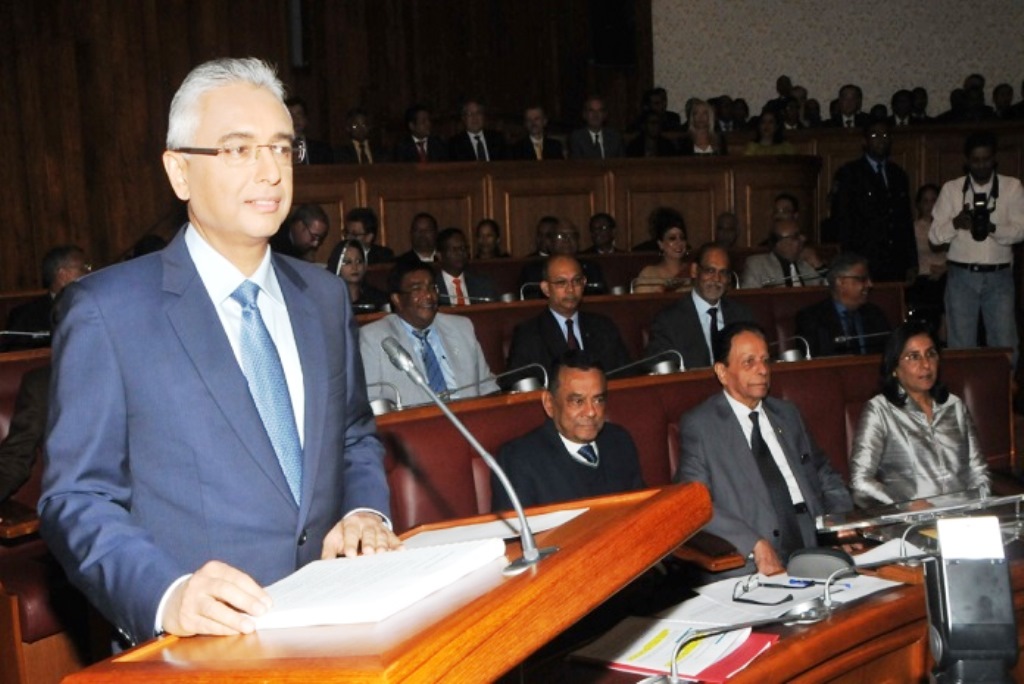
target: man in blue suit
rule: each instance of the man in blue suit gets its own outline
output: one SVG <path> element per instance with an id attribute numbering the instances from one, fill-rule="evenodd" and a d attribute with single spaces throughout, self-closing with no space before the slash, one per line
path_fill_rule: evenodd
<path id="1" fill-rule="evenodd" d="M 163 251 L 112 267 L 70 288 L 63 299 L 55 335 L 46 469 L 39 507 L 44 538 L 74 581 L 132 645 L 164 631 L 175 635 L 249 633 L 271 602 L 263 587 L 315 559 L 386 551 L 399 545 L 387 523 L 389 494 L 382 465 L 382 450 L 368 405 L 353 319 L 344 283 L 324 269 L 270 252 L 267 242 L 290 211 L 293 165 L 302 159 L 278 78 L 262 61 L 246 59 L 209 62 L 191 71 L 172 101 L 163 165 L 176 196 L 188 203 L 189 223 Z"/>

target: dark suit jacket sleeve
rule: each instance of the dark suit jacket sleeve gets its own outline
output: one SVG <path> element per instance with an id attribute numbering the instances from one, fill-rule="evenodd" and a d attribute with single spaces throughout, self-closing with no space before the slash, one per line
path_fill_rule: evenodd
<path id="1" fill-rule="evenodd" d="M 28 480 L 45 432 L 48 403 L 49 367 L 29 371 L 24 376 L 16 400 L 8 434 L 6 438 L 0 446 L 0 502 L 5 501 L 23 484 Z"/>
<path id="2" fill-rule="evenodd" d="M 539 493 L 532 488 L 529 478 L 522 477 L 522 470 L 515 467 L 513 462 L 518 454 L 524 448 L 543 448 L 538 440 L 533 439 L 535 433 L 530 433 L 524 436 L 506 443 L 500 449 L 496 459 L 500 467 L 504 470 L 509 481 L 524 507 L 530 507 L 537 500 Z M 495 474 L 491 472 L 491 489 L 492 493 L 491 510 L 496 512 L 509 510 L 513 508 L 510 498 Z M 531 446 L 523 447 L 524 442 Z"/>
<path id="3" fill-rule="evenodd" d="M 656 315 L 650 329 L 648 344 L 644 352 L 644 356 L 652 356 L 669 349 L 676 349 L 682 353 L 681 345 L 677 339 L 674 321 L 677 317 L 672 315 L 672 308 L 662 310 Z"/>
<path id="4" fill-rule="evenodd" d="M 533 318 L 518 324 L 514 329 L 509 351 L 509 356 L 507 364 L 508 369 L 518 368 L 533 363 L 539 363 L 547 369 L 550 367 L 552 359 L 545 345 L 541 331 L 541 327 L 537 318 Z"/>

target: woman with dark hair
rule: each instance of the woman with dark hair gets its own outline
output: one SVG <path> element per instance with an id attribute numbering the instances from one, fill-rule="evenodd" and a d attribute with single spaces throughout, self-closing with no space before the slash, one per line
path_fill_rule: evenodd
<path id="1" fill-rule="evenodd" d="M 771 109 L 765 108 L 757 121 L 755 139 L 744 149 L 744 154 L 748 156 L 787 155 L 795 154 L 795 150 L 792 145 L 784 140 L 783 123 L 778 113 Z"/>
<path id="2" fill-rule="evenodd" d="M 633 284 L 632 292 L 637 293 L 666 292 L 674 292 L 690 285 L 689 271 L 684 259 L 688 250 L 686 230 L 682 215 L 674 209 L 661 206 L 653 211 L 649 219 L 650 226 L 662 257 L 660 261 L 642 268 Z"/>
<path id="3" fill-rule="evenodd" d="M 346 282 L 354 311 L 358 314 L 378 311 L 388 303 L 388 297 L 386 293 L 365 282 L 366 268 L 364 249 L 362 242 L 356 239 L 343 240 L 340 246 L 341 256 L 339 260 L 336 274 Z"/>
<path id="4" fill-rule="evenodd" d="M 857 506 L 866 507 L 973 489 L 988 495 L 989 485 L 986 464 L 980 450 L 977 431 L 964 403 L 938 381 L 940 358 L 936 337 L 926 323 L 911 320 L 897 327 L 887 341 L 881 368 L 882 392 L 866 404 L 854 439 L 851 460 L 851 490 Z"/>
<path id="5" fill-rule="evenodd" d="M 507 258 L 508 254 L 502 251 L 500 241 L 501 232 L 499 224 L 494 219 L 484 218 L 475 226 L 475 242 L 474 259 Z"/>

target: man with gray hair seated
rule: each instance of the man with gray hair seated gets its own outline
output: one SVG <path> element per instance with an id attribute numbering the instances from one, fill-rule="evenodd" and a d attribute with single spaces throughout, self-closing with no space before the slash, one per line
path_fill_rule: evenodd
<path id="1" fill-rule="evenodd" d="M 866 301 L 873 286 L 866 258 L 852 252 L 844 252 L 835 258 L 827 275 L 827 282 L 831 292 L 826 299 L 799 311 L 796 318 L 796 334 L 807 339 L 813 357 L 849 354 L 867 354 L 880 353 L 891 328 L 882 309 Z"/>

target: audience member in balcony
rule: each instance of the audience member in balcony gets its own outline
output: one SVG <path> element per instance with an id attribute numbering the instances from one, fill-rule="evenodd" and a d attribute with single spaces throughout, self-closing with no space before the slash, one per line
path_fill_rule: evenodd
<path id="1" fill-rule="evenodd" d="M 548 121 L 544 109 L 539 106 L 529 106 L 524 111 L 524 127 L 528 134 L 510 148 L 510 158 L 516 160 L 561 160 L 566 159 L 562 144 L 558 139 L 547 136 L 546 131 Z"/>
<path id="2" fill-rule="evenodd" d="M 723 94 L 709 101 L 714 110 L 715 116 L 716 130 L 722 133 L 727 133 L 737 129 L 735 118 L 735 111 L 734 100 L 728 95 Z"/>
<path id="3" fill-rule="evenodd" d="M 795 154 L 795 150 L 791 144 L 785 141 L 782 121 L 777 113 L 772 110 L 764 110 L 757 121 L 755 139 L 749 142 L 744 150 L 744 155 L 751 156 L 790 155 Z"/>
<path id="4" fill-rule="evenodd" d="M 550 255 L 559 255 L 576 256 L 579 252 L 579 231 L 573 224 L 561 221 L 554 217 L 545 217 L 542 221 L 548 220 L 550 226 L 549 245 Z M 535 260 L 525 264 L 521 270 L 519 284 L 521 293 L 524 299 L 540 298 L 543 294 L 540 288 L 544 265 L 543 261 Z M 608 290 L 602 269 L 597 262 L 590 260 L 580 260 L 586 280 L 586 291 L 592 294 L 602 294 Z"/>
<path id="5" fill-rule="evenodd" d="M 763 110 L 767 109 L 772 111 L 781 117 L 788 101 L 791 98 L 793 86 L 790 77 L 786 75 L 782 75 L 777 78 L 775 87 L 777 95 L 774 99 L 770 100 L 763 105 Z"/>
<path id="6" fill-rule="evenodd" d="M 13 335 L 0 338 L 3 350 L 13 350 L 46 347 L 50 346 L 49 334 L 51 330 L 54 301 L 66 286 L 89 273 L 91 268 L 82 249 L 75 245 L 63 245 L 48 250 L 43 259 L 41 269 L 42 286 L 48 291 L 40 296 L 13 308 L 9 313 L 5 330 L 14 332 L 31 333 L 39 333 L 39 336 L 27 335 Z"/>
<path id="7" fill-rule="evenodd" d="M 940 382 L 940 345 L 930 327 L 920 320 L 900 324 L 893 332 L 886 345 L 881 366 L 882 391 L 865 404 L 853 442 L 850 480 L 854 501 L 858 506 L 869 507 L 975 489 L 985 496 L 990 492 L 986 463 L 981 451 L 977 431 L 965 404 Z"/>
<path id="8" fill-rule="evenodd" d="M 471 99 L 463 103 L 461 109 L 461 119 L 465 129 L 451 138 L 448 144 L 449 155 L 452 161 L 498 161 L 506 159 L 508 155 L 504 139 L 500 133 L 485 129 L 486 121 L 485 105 L 479 100 Z"/>
<path id="9" fill-rule="evenodd" d="M 486 218 L 477 223 L 475 230 L 475 252 L 473 258 L 478 260 L 498 258 L 508 258 L 509 254 L 502 249 L 501 240 L 501 232 L 499 224 L 494 219 Z"/>
<path id="10" fill-rule="evenodd" d="M 688 244 L 684 219 L 678 211 L 667 207 L 659 207 L 654 210 L 649 219 L 655 234 L 659 251 L 662 257 L 659 262 L 643 267 L 634 280 L 631 289 L 633 293 L 675 292 L 689 287 L 691 283 L 693 264 L 685 263 L 685 258 L 688 253 Z"/>
<path id="11" fill-rule="evenodd" d="M 305 144 L 306 152 L 303 164 L 329 164 L 334 162 L 333 153 L 329 144 L 319 140 L 309 138 L 307 133 L 308 121 L 306 104 L 301 97 L 290 97 L 285 101 L 291 115 L 295 133 L 296 141 L 301 141 Z"/>
<path id="12" fill-rule="evenodd" d="M 644 92 L 641 108 L 641 113 L 633 125 L 633 131 L 641 131 L 647 114 L 652 112 L 659 116 L 662 132 L 677 131 L 682 130 L 682 123 L 680 115 L 676 112 L 668 110 L 668 102 L 667 91 L 662 87 L 655 87 Z"/>
<path id="13" fill-rule="evenodd" d="M 432 113 L 424 104 L 414 104 L 405 111 L 405 122 L 409 133 L 401 137 L 395 147 L 394 154 L 394 161 L 401 162 L 433 163 L 447 161 L 449 157 L 447 146 L 438 136 L 432 134 Z"/>
<path id="14" fill-rule="evenodd" d="M 943 124 L 958 123 L 964 119 L 964 113 L 967 107 L 967 94 L 965 90 L 961 88 L 955 88 L 950 92 L 949 99 L 949 109 L 941 113 L 934 118 L 934 122 Z"/>
<path id="15" fill-rule="evenodd" d="M 435 217 L 427 212 L 420 212 L 414 216 L 410 225 L 410 241 L 412 246 L 410 250 L 398 256 L 395 261 L 410 263 L 417 263 L 421 262 L 430 264 L 436 261 L 438 257 L 437 250 L 438 225 Z"/>
<path id="16" fill-rule="evenodd" d="M 623 250 L 617 248 L 615 244 L 617 223 L 609 213 L 600 212 L 592 216 L 589 222 L 589 229 L 591 240 L 591 247 L 581 251 L 580 254 L 593 255 L 603 255 L 623 253 Z"/>
<path id="17" fill-rule="evenodd" d="M 744 98 L 736 98 L 733 103 L 734 114 L 733 121 L 733 130 L 749 130 L 751 127 L 751 118 L 749 105 Z"/>
<path id="18" fill-rule="evenodd" d="M 798 223 L 791 219 L 783 219 L 774 222 L 768 243 L 771 248 L 771 253 L 747 256 L 740 281 L 743 288 L 818 286 L 825 284 L 821 273 L 801 257 L 806 239 Z"/>
<path id="19" fill-rule="evenodd" d="M 948 343 L 951 348 L 975 347 L 978 343 L 978 321 L 981 316 L 988 346 L 1012 348 L 1015 367 L 1018 346 L 1013 268 L 1013 246 L 1024 239 L 1024 191 L 1019 179 L 996 173 L 997 138 L 990 132 L 979 132 L 968 135 L 964 147 L 967 174 L 943 184 L 933 211 L 934 218 L 929 234 L 930 241 L 937 245 L 949 245 L 946 295 L 945 300 Z"/>
<path id="20" fill-rule="evenodd" d="M 270 241 L 270 248 L 277 252 L 312 263 L 316 262 L 317 252 L 329 234 L 329 222 L 326 214 L 319 204 L 305 204 L 294 208 L 288 217 Z"/>
<path id="21" fill-rule="evenodd" d="M 380 146 L 372 142 L 372 124 L 369 114 L 361 108 L 356 108 L 349 111 L 346 115 L 346 133 L 349 138 L 349 142 L 338 149 L 335 155 L 335 162 L 343 164 L 370 165 L 388 161 L 388 155 Z"/>
<path id="22" fill-rule="evenodd" d="M 803 108 L 803 116 L 805 124 L 807 128 L 819 128 L 823 126 L 821 114 L 820 104 L 817 99 L 808 99 Z"/>
<path id="23" fill-rule="evenodd" d="M 888 124 L 882 121 L 873 123 L 864 130 L 863 156 L 842 166 L 835 174 L 832 186 L 831 219 L 843 250 L 856 252 L 867 258 L 873 277 L 881 282 L 912 282 L 917 272 L 917 251 L 914 237 L 912 207 L 908 176 L 903 169 L 890 160 L 891 136 Z"/>
<path id="24" fill-rule="evenodd" d="M 717 155 L 723 155 L 727 153 L 725 137 L 716 129 L 714 111 L 708 103 L 702 100 L 694 99 L 690 108 L 687 129 L 687 133 L 679 140 L 679 153 L 684 156 Z"/>
<path id="25" fill-rule="evenodd" d="M 342 242 L 339 246 L 340 259 L 336 271 L 337 275 L 346 283 L 353 308 L 356 313 L 365 313 L 379 311 L 388 303 L 388 297 L 386 293 L 365 282 L 366 270 L 366 265 L 362 242 L 354 239 L 349 239 Z"/>
<path id="26" fill-rule="evenodd" d="M 863 96 L 861 88 L 853 84 L 846 84 L 840 88 L 838 97 L 837 110 L 828 123 L 828 127 L 855 129 L 862 130 L 868 125 L 870 121 L 868 116 L 862 112 Z"/>
<path id="27" fill-rule="evenodd" d="M 713 341 L 721 330 L 730 323 L 754 320 L 753 314 L 746 305 L 739 301 L 734 301 L 725 296 L 734 276 L 730 264 L 728 251 L 710 242 L 701 247 L 691 272 L 694 282 L 692 292 L 684 292 L 676 303 L 658 313 L 652 324 L 649 343 L 644 353 L 645 358 L 672 348 L 682 354 L 686 370 L 712 366 Z"/>
<path id="28" fill-rule="evenodd" d="M 716 224 L 714 236 L 714 243 L 720 246 L 727 250 L 731 250 L 736 246 L 739 236 L 739 228 L 738 219 L 735 213 L 731 212 L 722 212 L 716 219 Z"/>
<path id="29" fill-rule="evenodd" d="M 1024 119 L 1024 81 L 1022 81 L 1020 93 L 1022 100 L 1014 104 L 1011 111 L 1014 118 L 1019 119 Z"/>
<path id="30" fill-rule="evenodd" d="M 292 119 L 284 105 L 282 85 L 268 65 L 253 58 L 215 60 L 193 69 L 173 97 L 162 167 L 177 197 L 187 203 L 189 222 L 162 251 L 110 267 L 72 285 L 62 295 L 54 348 L 43 489 L 39 507 L 42 536 L 73 582 L 115 626 L 124 643 L 133 645 L 164 632 L 177 635 L 252 633 L 252 616 L 264 615 L 271 600 L 263 588 L 317 558 L 388 551 L 401 545 L 385 521 L 390 503 L 381 447 L 365 393 L 352 323 L 342 283 L 320 268 L 272 253 L 266 244 L 289 213 L 293 187 Z"/>
<path id="31" fill-rule="evenodd" d="M 872 122 L 880 122 L 887 123 L 889 119 L 889 115 L 888 108 L 883 103 L 879 103 L 872 106 L 869 112 L 869 120 Z"/>
<path id="32" fill-rule="evenodd" d="M 755 323 L 728 324 L 716 340 L 714 372 L 724 389 L 682 416 L 680 423 L 680 465 L 674 479 L 678 482 L 700 482 L 709 488 L 713 504 L 713 517 L 704 529 L 730 542 L 748 560 L 744 568 L 730 572 L 730 576 L 758 572 L 768 575 L 783 571 L 790 555 L 798 549 L 817 546 L 816 516 L 852 510 L 852 500 L 839 474 L 833 470 L 825 453 L 817 446 L 795 404 L 768 396 L 771 372 L 770 356 L 764 333 Z"/>
<path id="33" fill-rule="evenodd" d="M 917 217 L 914 223 L 915 237 L 918 255 L 918 273 L 913 285 L 905 291 L 908 310 L 913 312 L 913 317 L 926 319 L 932 326 L 933 330 L 939 331 L 941 336 L 946 282 L 948 245 L 933 245 L 928 238 L 933 219 L 933 210 L 940 189 L 935 184 L 927 184 L 919 188 L 916 197 L 916 207 Z"/>
<path id="34" fill-rule="evenodd" d="M 912 97 L 912 104 L 911 117 L 915 124 L 923 124 L 930 123 L 932 119 L 927 112 L 929 100 L 928 93 L 925 88 L 918 86 L 911 91 Z"/>
<path id="35" fill-rule="evenodd" d="M 579 310 L 584 298 L 586 279 L 579 260 L 567 255 L 555 255 L 545 261 L 540 287 L 548 302 L 548 310 L 515 326 L 510 348 L 507 368 L 519 368 L 531 363 L 537 363 L 547 368 L 566 350 L 583 349 L 606 369 L 611 370 L 629 364 L 630 357 L 615 323 L 606 316 Z"/>
<path id="36" fill-rule="evenodd" d="M 7 435 L 0 445 L 0 503 L 6 501 L 29 480 L 35 461 L 43 445 L 49 400 L 50 365 L 30 370 L 23 375 L 16 399 Z"/>
<path id="37" fill-rule="evenodd" d="M 503 445 L 497 458 L 523 507 L 530 507 L 645 488 L 634 440 L 624 428 L 606 421 L 606 379 L 601 365 L 585 351 L 570 351 L 560 356 L 551 371 L 549 388 L 542 393 L 542 404 L 548 419 L 538 428 Z M 492 511 L 511 510 L 512 504 L 504 488 L 492 473 Z"/>
<path id="38" fill-rule="evenodd" d="M 560 223 L 559 218 L 552 216 L 543 216 L 539 219 L 535 229 L 535 250 L 526 256 L 531 258 L 536 257 L 547 258 L 551 253 L 551 245 L 554 233 L 558 230 Z"/>
<path id="39" fill-rule="evenodd" d="M 574 130 L 569 136 L 569 156 L 573 159 L 604 159 L 621 158 L 625 156 L 625 145 L 620 132 L 607 126 L 607 112 L 604 100 L 599 97 L 589 97 L 584 103 L 582 115 L 585 123 L 585 127 Z"/>
<path id="40" fill-rule="evenodd" d="M 1012 86 L 1008 83 L 1001 83 L 994 88 L 992 97 L 994 117 L 999 120 L 1004 121 L 1016 119 L 1017 117 L 1013 109 L 1013 91 Z"/>
<path id="41" fill-rule="evenodd" d="M 830 289 L 829 297 L 820 302 L 801 309 L 796 315 L 796 334 L 807 339 L 813 357 L 853 354 L 866 354 L 879 353 L 885 345 L 885 336 L 891 329 L 883 311 L 875 305 L 867 301 L 873 285 L 867 261 L 864 257 L 850 252 L 845 252 L 834 258 L 827 275 L 827 282 Z"/>
<path id="42" fill-rule="evenodd" d="M 913 117 L 913 97 L 911 91 L 906 89 L 900 89 L 893 94 L 891 99 L 892 115 L 888 118 L 888 122 L 891 128 L 901 128 L 918 123 Z"/>
<path id="43" fill-rule="evenodd" d="M 801 117 L 801 106 L 798 100 L 790 97 L 781 113 L 784 131 L 794 131 L 801 130 L 805 127 Z"/>
<path id="44" fill-rule="evenodd" d="M 428 263 L 398 261 L 388 276 L 389 297 L 393 313 L 361 327 L 359 335 L 361 353 L 368 387 L 378 383 L 389 383 L 397 389 L 403 405 L 418 405 L 432 402 L 428 394 L 392 364 L 381 345 L 386 338 L 393 337 L 411 353 L 417 368 L 435 392 L 445 398 L 457 399 L 488 394 L 498 389 L 476 337 L 471 319 L 461 316 L 438 313 L 438 291 L 433 270 Z M 390 391 L 372 386 L 369 394 L 390 396 Z"/>
<path id="45" fill-rule="evenodd" d="M 661 120 L 656 112 L 648 112 L 644 117 L 644 121 L 640 131 L 626 146 L 626 156 L 633 158 L 667 157 L 676 156 L 677 152 L 676 148 L 672 141 L 662 135 Z"/>
<path id="46" fill-rule="evenodd" d="M 490 276 L 467 267 L 469 260 L 469 246 L 464 233 L 458 228 L 448 227 L 438 235 L 437 246 L 439 257 L 436 279 L 440 304 L 448 306 L 463 306 L 498 301 L 498 295 L 494 282 Z"/>
<path id="47" fill-rule="evenodd" d="M 376 214 L 372 209 L 364 207 L 357 207 L 350 210 L 345 214 L 343 222 L 343 240 L 333 248 L 327 262 L 327 268 L 339 276 L 340 260 L 345 240 L 356 240 L 362 243 L 365 263 L 369 265 L 394 261 L 394 254 L 392 250 L 384 246 L 376 244 L 378 225 Z"/>

